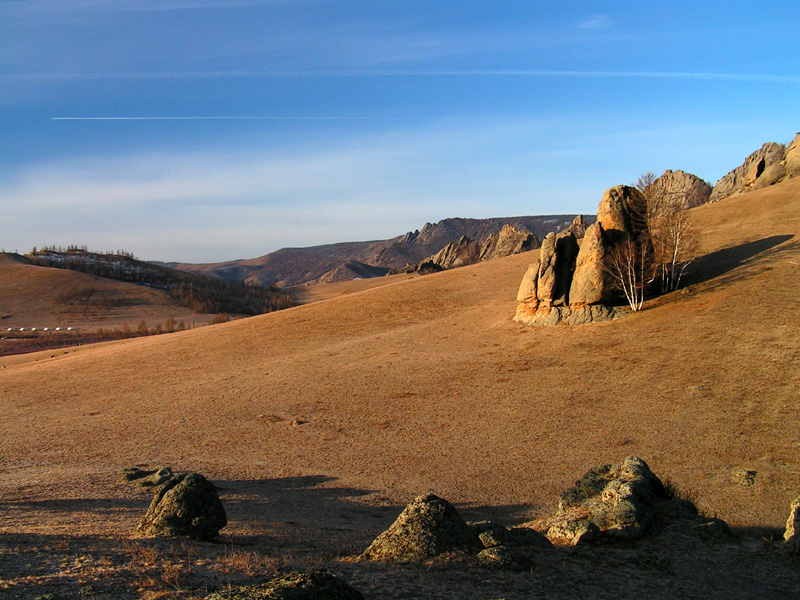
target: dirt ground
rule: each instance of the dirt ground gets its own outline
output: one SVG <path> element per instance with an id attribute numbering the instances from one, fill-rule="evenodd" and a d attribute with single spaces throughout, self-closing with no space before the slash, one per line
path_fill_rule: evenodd
<path id="1" fill-rule="evenodd" d="M 357 291 L 276 313 L 175 334 L 0 359 L 0 596 L 27 598 L 196 597 L 233 583 L 261 581 L 286 568 L 328 567 L 371 598 L 711 598 L 796 598 L 800 593 L 800 559 L 788 555 L 780 541 L 790 502 L 800 494 L 800 329 L 795 321 L 800 305 L 800 178 L 691 211 L 702 234 L 703 251 L 686 278 L 687 288 L 647 304 L 643 312 L 618 321 L 581 327 L 527 328 L 512 322 L 517 288 L 535 252 Z M 709 542 L 670 532 L 629 544 L 538 552 L 531 573 L 489 571 L 465 556 L 446 556 L 418 566 L 376 565 L 353 560 L 414 496 L 431 491 L 455 503 L 466 518 L 517 525 L 552 513 L 559 494 L 594 465 L 615 462 L 628 455 L 641 456 L 657 474 L 693 494 L 700 509 L 727 521 L 738 536 L 731 541 Z M 160 465 L 203 473 L 217 484 L 230 521 L 218 543 L 135 539 L 131 534 L 149 501 L 148 492 L 118 483 L 123 468 Z M 756 472 L 752 485 L 743 485 L 736 474 L 742 469 Z"/>

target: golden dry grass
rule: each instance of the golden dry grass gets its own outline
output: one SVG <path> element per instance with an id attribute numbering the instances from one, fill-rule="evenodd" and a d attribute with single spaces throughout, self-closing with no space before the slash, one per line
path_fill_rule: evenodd
<path id="1" fill-rule="evenodd" d="M 0 491 L 8 509 L 1 532 L 81 531 L 102 536 L 133 527 L 144 502 L 112 483 L 122 468 L 144 463 L 198 471 L 220 482 L 233 521 L 259 523 L 259 515 L 277 528 L 270 533 L 298 552 L 307 552 L 315 537 L 331 536 L 352 553 L 385 525 L 388 514 L 416 494 L 432 491 L 469 509 L 520 523 L 553 510 L 558 494 L 591 467 L 633 454 L 644 458 L 657 474 L 696 492 L 700 507 L 742 528 L 781 528 L 791 500 L 800 493 L 800 330 L 795 319 L 800 305 L 800 178 L 692 211 L 703 236 L 703 253 L 688 275 L 689 293 L 678 292 L 649 304 L 642 313 L 622 320 L 590 326 L 531 329 L 512 323 L 517 287 L 535 252 L 414 279 L 399 278 L 376 287 L 271 314 L 177 334 L 98 345 L 50 358 L 50 353 L 2 359 L 0 371 Z M 89 498 L 117 498 L 122 504 L 101 523 L 87 524 L 76 517 Z M 741 486 L 731 473 L 739 467 L 757 471 L 754 486 Z M 42 503 L 75 500 L 75 510 L 45 510 Z"/>

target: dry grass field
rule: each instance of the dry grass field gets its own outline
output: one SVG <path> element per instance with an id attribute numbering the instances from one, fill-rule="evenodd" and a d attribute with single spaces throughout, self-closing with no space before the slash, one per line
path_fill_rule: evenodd
<path id="1" fill-rule="evenodd" d="M 517 288 L 534 252 L 422 277 L 391 279 L 360 290 L 275 313 L 169 335 L 0 359 L 0 593 L 10 597 L 191 598 L 231 582 L 258 581 L 284 567 L 326 566 L 341 574 L 369 598 L 796 598 L 800 593 L 800 559 L 786 555 L 776 540 L 800 488 L 800 178 L 691 211 L 702 234 L 703 253 L 686 277 L 687 288 L 648 304 L 642 313 L 604 324 L 530 329 L 512 322 Z M 621 546 L 545 551 L 530 574 L 488 571 L 457 555 L 413 567 L 363 564 L 350 560 L 390 524 L 411 497 L 431 491 L 455 503 L 466 517 L 519 524 L 553 512 L 559 494 L 594 465 L 618 461 L 629 454 L 644 458 L 656 474 L 693 493 L 700 509 L 726 520 L 739 536 L 733 543 L 682 545 L 649 539 Z M 217 484 L 230 521 L 219 543 L 133 539 L 131 534 L 149 501 L 147 492 L 117 483 L 124 467 L 159 465 L 203 473 Z M 754 485 L 744 486 L 733 475 L 740 468 L 756 471 Z"/>

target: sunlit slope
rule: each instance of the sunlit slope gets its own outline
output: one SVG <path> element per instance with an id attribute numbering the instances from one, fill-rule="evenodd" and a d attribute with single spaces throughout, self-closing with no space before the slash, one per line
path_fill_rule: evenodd
<path id="1" fill-rule="evenodd" d="M 789 503 L 800 491 L 800 413 L 797 409 L 800 384 L 800 264 L 800 179 L 694 210 L 706 253 L 692 268 L 689 293 L 678 292 L 628 319 L 590 326 L 531 329 L 512 323 L 517 287 L 534 252 L 387 285 L 272 314 L 173 335 L 136 340 L 12 362 L 0 371 L 0 447 L 3 457 L 0 485 L 25 481 L 40 484 L 145 463 L 197 470 L 221 479 L 258 478 L 303 474 L 335 476 L 337 485 L 384 492 L 396 499 L 431 490 L 453 501 L 530 506 L 530 513 L 552 509 L 558 493 L 593 465 L 633 454 L 643 457 L 657 473 L 697 492 L 700 504 L 736 524 L 781 526 Z M 756 484 L 747 488 L 734 481 L 733 468 L 757 470 Z"/>
<path id="2" fill-rule="evenodd" d="M 171 317 L 177 320 L 183 319 L 188 327 L 195 319 L 198 324 L 209 322 L 210 316 L 194 314 L 190 309 L 179 305 L 163 291 L 75 271 L 33 265 L 17 254 L 0 253 L 0 316 L 0 328 L 36 328 L 74 327 L 83 329 L 106 328 L 122 328 L 126 322 L 134 330 L 143 318 L 151 327 L 164 322 Z"/>

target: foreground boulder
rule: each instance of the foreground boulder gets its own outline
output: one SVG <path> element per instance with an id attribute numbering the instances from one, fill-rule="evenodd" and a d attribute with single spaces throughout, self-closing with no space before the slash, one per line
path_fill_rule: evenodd
<path id="1" fill-rule="evenodd" d="M 800 495 L 791 504 L 790 509 L 790 513 L 786 523 L 786 527 L 784 535 L 784 541 L 793 553 L 800 554 Z"/>
<path id="2" fill-rule="evenodd" d="M 254 586 L 241 586 L 206 596 L 206 600 L 365 600 L 363 595 L 344 581 L 326 570 L 319 570 L 306 573 L 295 572 L 276 578 L 265 584 Z"/>
<path id="3" fill-rule="evenodd" d="M 643 460 L 632 456 L 617 464 L 597 466 L 591 469 L 571 488 L 562 493 L 556 514 L 549 521 L 546 535 L 552 542 L 564 545 L 574 545 L 582 541 L 590 541 L 602 535 L 619 538 L 636 538 L 642 536 L 652 524 L 654 516 L 654 504 L 658 498 L 666 498 L 664 486 Z"/>
<path id="4" fill-rule="evenodd" d="M 138 525 L 135 533 L 148 537 L 186 537 L 202 540 L 213 540 L 227 523 L 226 513 L 214 486 L 202 475 L 195 473 L 174 475 L 157 489 L 147 512 Z"/>
<path id="5" fill-rule="evenodd" d="M 471 551 L 479 549 L 481 545 L 477 535 L 465 522 L 452 504 L 434 495 L 416 497 L 403 511 L 389 529 L 378 536 L 360 557 L 364 560 L 403 562 L 419 561 L 455 550 Z"/>

